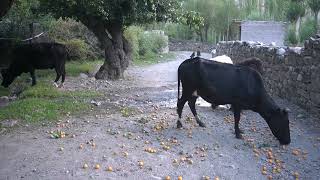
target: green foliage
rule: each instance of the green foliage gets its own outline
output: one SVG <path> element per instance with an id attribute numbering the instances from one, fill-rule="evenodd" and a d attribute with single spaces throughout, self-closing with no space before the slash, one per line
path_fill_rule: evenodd
<path id="1" fill-rule="evenodd" d="M 158 32 L 144 32 L 142 28 L 138 26 L 131 26 L 127 28 L 126 29 L 124 33 L 125 37 L 127 38 L 133 49 L 134 61 L 138 61 L 142 60 L 153 59 L 157 56 L 157 54 L 161 53 L 161 50 L 167 45 L 168 41 L 165 37 Z"/>
<path id="2" fill-rule="evenodd" d="M 291 1 L 288 8 L 286 13 L 287 19 L 291 22 L 296 22 L 300 16 L 301 18 L 305 13 L 305 8 L 303 2 L 297 1 Z"/>
<path id="3" fill-rule="evenodd" d="M 67 41 L 64 43 L 68 49 L 69 55 L 72 59 L 85 59 L 89 57 L 89 45 L 84 42 L 86 41 L 79 39 L 72 39 L 68 41 Z"/>
<path id="4" fill-rule="evenodd" d="M 48 21 L 51 21 L 52 19 L 53 18 L 48 15 L 43 15 L 39 16 L 36 12 L 39 8 L 39 4 L 38 0 L 16 0 L 7 15 L 2 18 L 0 22 L 0 37 L 13 38 L 22 39 L 30 37 L 30 29 L 29 27 L 30 23 L 37 22 L 41 25 L 45 27 L 48 25 Z"/>
<path id="5" fill-rule="evenodd" d="M 144 56 L 147 54 L 156 54 L 161 52 L 161 49 L 165 47 L 167 43 L 167 39 L 163 38 L 165 37 L 156 32 L 143 32 L 145 33 L 141 33 L 139 37 L 139 55 Z"/>
<path id="6" fill-rule="evenodd" d="M 95 59 L 99 56 L 93 51 L 99 49 L 98 43 L 92 32 L 91 32 L 81 23 L 69 18 L 65 19 L 59 18 L 58 20 L 54 20 L 50 22 L 48 34 L 50 38 L 58 42 L 62 43 L 66 45 L 69 51 L 70 56 L 73 60 L 90 59 Z"/>
<path id="7" fill-rule="evenodd" d="M 300 42 L 304 42 L 307 39 L 315 34 L 316 34 L 317 30 L 315 25 L 316 24 L 314 20 L 309 18 L 304 22 L 302 23 L 299 35 L 300 37 Z"/>
<path id="8" fill-rule="evenodd" d="M 49 11 L 53 13 L 56 17 L 72 17 L 77 19 L 81 21 L 85 24 L 91 23 L 87 21 L 94 17 L 96 21 L 102 22 L 106 22 L 119 21 L 125 25 L 129 25 L 135 23 L 146 23 L 156 21 L 161 21 L 172 20 L 176 19 L 177 14 L 176 11 L 179 6 L 179 2 L 172 0 L 164 0 L 160 1 L 146 0 L 133 1 L 129 0 L 89 0 L 91 1 L 73 0 L 66 1 L 64 0 L 40 0 L 41 6 L 45 11 Z"/>
<path id="9" fill-rule="evenodd" d="M 261 12 L 254 10 L 256 11 L 250 11 L 252 12 L 248 15 L 247 19 L 250 20 L 254 20 L 259 21 L 268 20 L 272 18 L 270 17 L 268 17 L 267 14 L 262 14 Z"/>
<path id="10" fill-rule="evenodd" d="M 288 31 L 286 35 L 286 43 L 289 45 L 296 45 L 298 42 L 298 40 L 295 33 L 295 27 L 294 25 L 290 25 L 288 29 Z"/>
<path id="11" fill-rule="evenodd" d="M 130 26 L 126 28 L 124 32 L 124 35 L 129 42 L 132 48 L 133 54 L 133 59 L 135 60 L 140 59 L 139 48 L 139 39 L 141 34 L 142 34 L 144 30 L 139 26 Z"/>
<path id="12" fill-rule="evenodd" d="M 320 10 L 320 0 L 307 0 L 308 5 L 313 12 L 319 12 Z"/>

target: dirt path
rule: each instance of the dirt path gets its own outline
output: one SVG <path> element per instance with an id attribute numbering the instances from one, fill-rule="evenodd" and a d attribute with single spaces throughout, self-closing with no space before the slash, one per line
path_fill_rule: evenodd
<path id="1" fill-rule="evenodd" d="M 172 180 L 182 176 L 184 180 L 199 180 L 208 175 L 212 179 L 218 177 L 223 180 L 267 179 L 268 174 L 274 179 L 296 179 L 293 174 L 298 173 L 299 179 L 316 180 L 320 179 L 320 124 L 319 117 L 312 117 L 298 107 L 278 98 L 275 99 L 281 106 L 290 107 L 291 135 L 292 143 L 286 148 L 281 147 L 272 135 L 264 120 L 258 114 L 248 111 L 243 113 L 240 126 L 245 131 L 244 140 L 236 140 L 233 130 L 233 119 L 230 112 L 224 109 L 219 109 L 212 111 L 210 107 L 197 106 L 198 113 L 208 128 L 199 128 L 195 122 L 187 105 L 184 107 L 183 120 L 184 129 L 180 130 L 175 129 L 177 117 L 175 109 L 177 93 L 176 70 L 179 64 L 191 54 L 190 52 L 178 52 L 177 60 L 141 68 L 132 67 L 128 70 L 124 79 L 116 82 L 98 81 L 86 78 L 68 78 L 65 89 L 69 90 L 78 89 L 93 89 L 102 92 L 106 95 L 94 100 L 102 105 L 92 107 L 91 112 L 85 112 L 81 115 L 62 119 L 58 124 L 44 124 L 40 127 L 29 126 L 19 127 L 5 134 L 0 134 L 0 179 L 97 179 L 108 179 L 112 180 L 125 179 L 143 180 L 162 179 L 169 174 Z M 54 139 L 50 138 L 50 132 L 59 129 L 67 133 L 66 138 Z M 112 166 L 113 172 L 106 171 L 107 166 Z M 101 165 L 100 169 L 93 168 L 97 164 Z M 84 164 L 88 165 L 88 169 L 83 169 Z M 264 167 L 267 175 L 262 175 Z M 143 166 L 139 166 L 139 162 L 143 161 Z"/>

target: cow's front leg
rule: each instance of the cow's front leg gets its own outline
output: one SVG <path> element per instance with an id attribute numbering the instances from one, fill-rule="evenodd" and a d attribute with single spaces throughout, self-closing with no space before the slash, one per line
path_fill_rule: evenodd
<path id="1" fill-rule="evenodd" d="M 35 72 L 36 71 L 32 70 L 30 71 L 30 75 L 32 79 L 32 86 L 36 85 L 36 81 Z"/>
<path id="2" fill-rule="evenodd" d="M 191 96 L 193 97 L 188 100 L 188 104 L 196 120 L 196 121 L 200 127 L 206 127 L 206 126 L 200 119 L 197 114 L 195 107 L 195 103 L 197 98 L 196 96 Z"/>
<path id="3" fill-rule="evenodd" d="M 242 131 L 240 130 L 239 125 L 241 110 L 237 108 L 236 109 L 233 105 L 234 110 L 233 108 L 234 112 L 234 122 L 235 122 L 234 126 L 236 138 L 241 139 L 242 139 L 242 134 L 241 136 Z"/>

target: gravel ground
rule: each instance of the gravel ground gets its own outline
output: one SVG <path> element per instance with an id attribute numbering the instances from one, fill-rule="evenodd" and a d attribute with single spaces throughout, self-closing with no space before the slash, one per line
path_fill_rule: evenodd
<path id="1" fill-rule="evenodd" d="M 81 115 L 65 117 L 57 123 L 47 123 L 40 126 L 30 125 L 22 125 L 0 134 L 0 179 L 99 179 L 110 179 L 159 180 L 169 176 L 174 180 L 181 176 L 186 180 L 201 180 L 205 175 L 213 179 L 218 178 L 222 180 L 288 179 L 297 179 L 316 180 L 320 179 L 320 125 L 319 117 L 315 117 L 291 103 L 276 97 L 273 97 L 281 107 L 287 107 L 291 109 L 290 118 L 292 144 L 283 148 L 273 136 L 265 121 L 256 113 L 249 111 L 243 112 L 240 126 L 244 132 L 244 139 L 240 140 L 235 138 L 233 127 L 233 116 L 229 110 L 222 108 L 213 110 L 201 101 L 197 103 L 198 113 L 208 128 L 199 128 L 186 104 L 183 113 L 183 121 L 184 129 L 175 129 L 177 118 L 176 112 L 177 84 L 176 70 L 179 64 L 191 54 L 190 52 L 177 52 L 177 58 L 172 61 L 145 67 L 129 67 L 124 79 L 117 81 L 98 81 L 88 78 L 67 78 L 65 87 L 61 90 L 89 89 L 103 92 L 105 96 L 92 100 L 100 106 L 92 106 L 91 112 L 85 112 Z M 61 130 L 67 134 L 65 138 L 51 139 L 49 131 Z M 97 164 L 101 165 L 99 169 L 94 169 Z M 86 164 L 88 168 L 82 168 Z"/>

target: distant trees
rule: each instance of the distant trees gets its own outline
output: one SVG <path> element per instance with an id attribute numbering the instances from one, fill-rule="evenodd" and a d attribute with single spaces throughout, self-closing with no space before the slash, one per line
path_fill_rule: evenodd
<path id="1" fill-rule="evenodd" d="M 318 29 L 318 16 L 320 9 L 320 0 L 308 0 L 307 3 L 310 8 L 314 14 L 315 26 L 316 29 Z"/>

